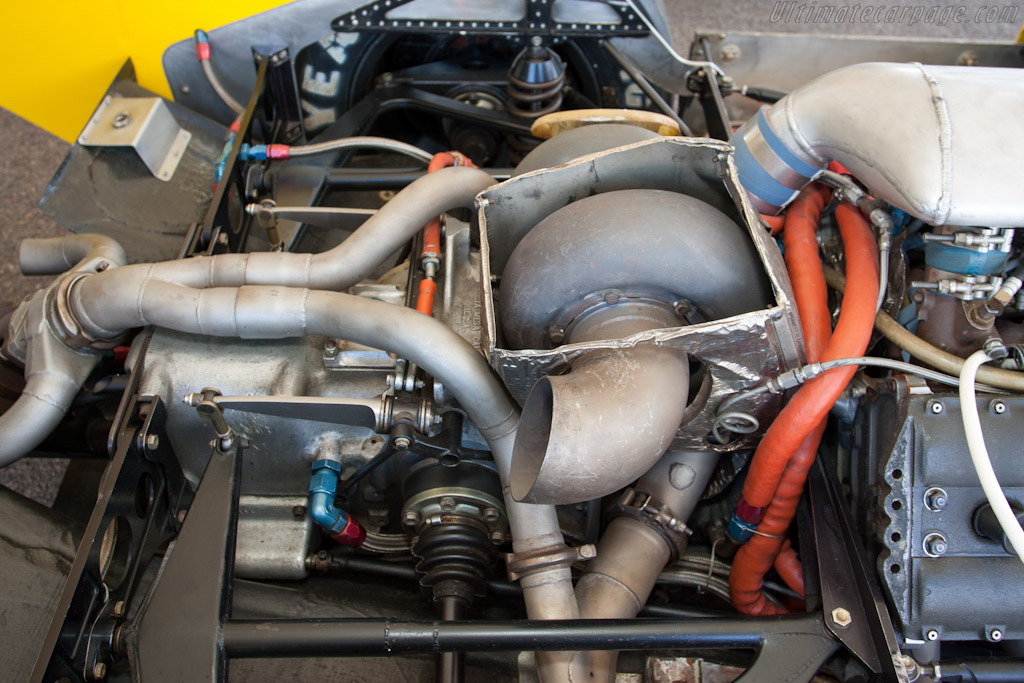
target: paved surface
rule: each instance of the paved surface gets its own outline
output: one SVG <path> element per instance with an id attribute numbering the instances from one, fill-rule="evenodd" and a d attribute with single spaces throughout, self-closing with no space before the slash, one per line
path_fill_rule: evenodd
<path id="1" fill-rule="evenodd" d="M 60 235 L 63 229 L 45 216 L 37 207 L 38 200 L 69 149 L 69 145 L 5 110 L 0 109 L 0 208 L 0 311 L 12 307 L 25 296 L 47 282 L 47 278 L 27 278 L 21 275 L 17 265 L 18 244 L 23 237 Z M 909 19 L 897 23 L 851 22 L 823 24 L 811 24 L 780 20 L 779 15 L 796 3 L 771 0 L 738 1 L 729 3 L 700 0 L 664 0 L 676 44 L 686 49 L 696 29 L 831 33 L 849 35 L 887 35 L 917 38 L 948 38 L 1010 42 L 1015 38 L 1024 18 L 1023 4 L 1016 24 L 982 23 L 947 23 L 920 21 L 911 26 Z M 23 461 L 0 471 L 0 482 L 46 504 L 51 502 L 64 470 L 63 461 Z M 991 0 L 965 3 L 963 16 L 971 18 Z M 818 6 L 830 4 L 829 0 L 819 0 Z M 834 3 L 839 8 L 844 4 L 841 0 Z M 1014 6 L 1012 1 L 998 6 Z"/>

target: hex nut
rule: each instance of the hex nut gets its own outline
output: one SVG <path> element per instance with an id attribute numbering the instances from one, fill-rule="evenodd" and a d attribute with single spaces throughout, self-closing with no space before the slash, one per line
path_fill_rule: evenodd
<path id="1" fill-rule="evenodd" d="M 415 526 L 419 521 L 420 517 L 419 513 L 413 510 L 409 510 L 403 514 L 402 521 L 404 525 L 409 526 Z"/>
<path id="2" fill-rule="evenodd" d="M 946 507 L 948 503 L 948 495 L 945 490 L 939 487 L 931 487 L 924 492 L 924 502 L 926 507 L 930 510 L 934 512 L 940 511 Z"/>
<path id="3" fill-rule="evenodd" d="M 840 627 L 848 627 L 852 622 L 852 617 L 849 611 L 842 607 L 836 607 L 831 614 L 832 620 L 834 624 Z"/>
<path id="4" fill-rule="evenodd" d="M 944 555 L 948 549 L 948 543 L 945 537 L 941 533 L 933 532 L 926 535 L 922 542 L 924 552 L 931 557 L 938 557 Z"/>

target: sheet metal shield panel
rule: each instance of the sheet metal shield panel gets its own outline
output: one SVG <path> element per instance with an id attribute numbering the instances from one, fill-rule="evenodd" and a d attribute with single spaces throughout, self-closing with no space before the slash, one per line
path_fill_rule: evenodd
<path id="1" fill-rule="evenodd" d="M 583 157 L 564 165 L 517 176 L 478 195 L 478 210 L 483 260 L 484 352 L 516 400 L 522 404 L 534 383 L 543 376 L 562 373 L 575 358 L 596 350 L 620 349 L 651 342 L 684 349 L 708 368 L 712 383 L 711 393 L 702 412 L 678 432 L 674 447 L 704 446 L 716 405 L 731 394 L 758 385 L 763 379 L 804 363 L 803 342 L 788 275 L 778 246 L 759 222 L 757 214 L 739 187 L 730 145 L 716 140 L 687 138 L 658 138 Z M 515 246 L 534 226 L 551 213 L 579 199 L 604 192 L 642 188 L 659 189 L 692 195 L 708 202 L 747 228 L 773 288 L 776 302 L 772 307 L 702 324 L 646 332 L 623 339 L 566 345 L 553 350 L 514 350 L 503 348 L 496 312 L 494 288 Z M 779 398 L 768 393 L 739 408 L 764 418 L 778 410 Z M 730 444 L 734 448 L 752 437 Z"/>

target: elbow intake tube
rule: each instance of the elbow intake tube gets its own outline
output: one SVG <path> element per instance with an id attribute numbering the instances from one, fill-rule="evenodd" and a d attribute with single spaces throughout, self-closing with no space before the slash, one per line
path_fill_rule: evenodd
<path id="1" fill-rule="evenodd" d="M 354 518 L 335 506 L 336 493 L 341 469 L 341 464 L 333 460 L 322 459 L 314 462 L 312 468 L 312 475 L 309 487 L 310 503 L 310 517 L 336 541 L 345 545 L 359 546 L 365 541 L 366 531 Z"/>
<path id="2" fill-rule="evenodd" d="M 1024 73 L 1020 69 L 884 63 L 867 63 L 846 67 L 826 74 L 797 89 L 745 123 L 732 137 L 739 179 L 756 208 L 763 213 L 776 214 L 833 160 L 843 165 L 877 197 L 930 224 L 973 225 L 1007 228 L 1024 224 L 1024 206 L 1017 200 L 1020 158 L 1024 157 L 1024 122 L 1018 113 L 1024 109 Z"/>

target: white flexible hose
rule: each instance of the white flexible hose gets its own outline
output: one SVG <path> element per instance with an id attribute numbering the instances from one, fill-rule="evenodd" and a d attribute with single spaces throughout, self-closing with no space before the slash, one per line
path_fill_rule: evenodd
<path id="1" fill-rule="evenodd" d="M 1018 521 L 1005 496 L 995 474 L 985 443 L 976 401 L 975 380 L 978 368 L 991 359 L 983 349 L 975 352 L 965 360 L 960 376 L 959 393 L 962 419 L 967 442 L 973 464 L 987 499 L 993 510 L 1000 526 L 1020 559 L 1024 563 L 1024 529 Z"/>

